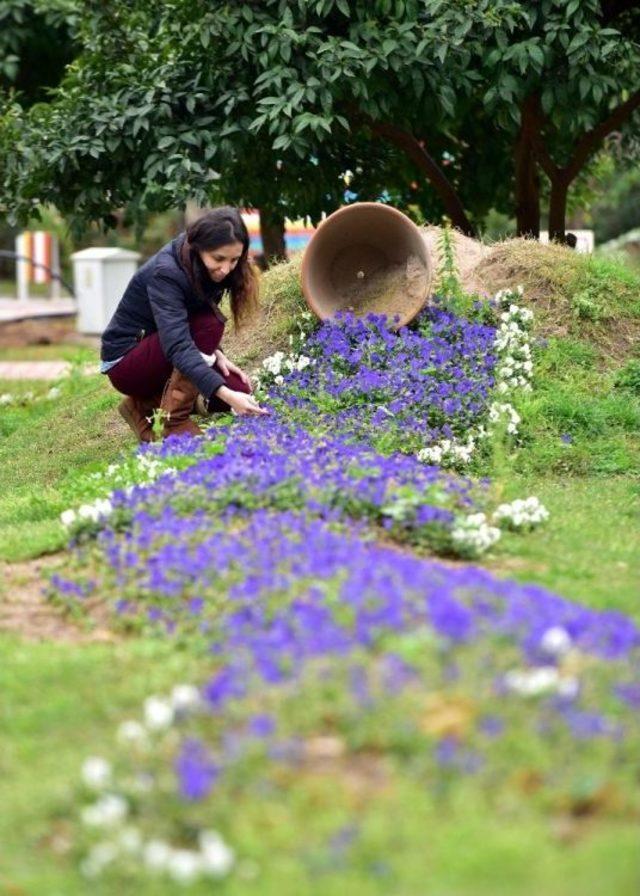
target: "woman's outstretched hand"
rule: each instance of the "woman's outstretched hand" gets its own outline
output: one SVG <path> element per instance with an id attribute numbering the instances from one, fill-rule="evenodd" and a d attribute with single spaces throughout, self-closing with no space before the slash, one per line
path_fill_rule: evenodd
<path id="1" fill-rule="evenodd" d="M 225 386 L 221 386 L 216 392 L 216 396 L 229 405 L 232 411 L 236 414 L 241 416 L 248 415 L 265 415 L 269 413 L 268 410 L 261 407 L 253 396 L 239 391 L 232 390 Z"/>
<path id="2" fill-rule="evenodd" d="M 216 363 L 222 375 L 226 377 L 231 373 L 235 373 L 248 388 L 253 393 L 253 385 L 248 375 L 237 365 L 229 360 L 219 348 L 215 352 Z"/>

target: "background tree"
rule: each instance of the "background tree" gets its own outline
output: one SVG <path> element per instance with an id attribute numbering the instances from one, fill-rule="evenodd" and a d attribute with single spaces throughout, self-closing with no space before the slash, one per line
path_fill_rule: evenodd
<path id="1" fill-rule="evenodd" d="M 371 17 L 371 5 L 360 4 L 357 20 L 351 20 L 346 2 L 311 2 L 298 5 L 276 2 L 232 7 L 184 0 L 155 7 L 145 2 L 89 4 L 81 33 L 83 53 L 70 69 L 53 103 L 35 106 L 26 117 L 13 110 L 10 121 L 20 120 L 21 138 L 13 163 L 6 166 L 3 191 L 7 209 L 24 218 L 41 201 L 53 202 L 77 221 L 107 217 L 113 208 L 134 202 L 138 208 L 159 209 L 189 196 L 204 204 L 238 181 L 233 172 L 253 181 L 254 205 L 262 189 L 272 190 L 273 164 L 256 166 L 256 146 L 271 146 L 272 162 L 283 162 L 280 184 L 286 210 L 302 197 L 309 211 L 310 192 L 321 199 L 320 207 L 327 209 L 326 183 L 335 183 L 333 169 L 325 171 L 325 164 L 351 156 L 369 122 L 349 110 L 354 100 L 364 116 L 379 121 L 381 112 L 410 111 L 407 91 L 422 96 L 422 116 L 431 122 L 455 111 L 455 95 L 444 70 L 439 49 L 448 29 L 451 33 L 449 52 L 459 57 L 462 84 L 471 85 L 478 75 L 466 68 L 471 52 L 463 46 L 472 20 L 483 33 L 486 27 L 483 9 L 470 16 L 461 7 L 442 13 L 430 23 L 417 16 L 419 3 L 406 3 L 407 22 L 380 9 L 380 22 Z M 426 166 L 445 208 L 458 225 L 471 232 L 468 216 L 442 168 L 423 141 L 414 140 L 417 156 Z M 425 90 L 430 77 L 439 92 Z M 399 149 L 398 140 L 385 142 Z"/>
<path id="2" fill-rule="evenodd" d="M 324 209 L 341 200 L 336 185 L 341 167 L 372 136 L 378 170 L 363 179 L 373 185 L 388 176 L 388 190 L 406 181 L 410 169 L 422 198 L 425 184 L 454 224 L 469 234 L 490 206 L 517 211 L 519 232 L 539 232 L 541 168 L 550 180 L 550 230 L 562 238 L 568 189 L 611 128 L 624 128 L 638 106 L 638 14 L 631 4 L 585 0 L 368 0 L 270 0 L 236 5 L 200 0 L 174 0 L 158 5 L 145 0 L 86 2 L 79 32 L 83 50 L 49 103 L 7 113 L 5 126 L 20 129 L 19 150 L 5 168 L 0 200 L 18 216 L 25 216 L 38 202 L 53 202 L 77 222 L 107 218 L 113 208 L 161 209 L 192 196 L 203 205 L 222 195 L 235 202 L 240 195 L 281 215 Z M 385 163 L 395 158 L 399 166 L 392 172 Z"/>
<path id="3" fill-rule="evenodd" d="M 72 61 L 75 51 L 72 32 L 77 19 L 76 0 L 5 0 L 0 7 L 0 88 L 6 91 L 12 88 L 19 93 L 21 103 L 26 106 L 45 99 L 48 89 L 56 86 L 62 78 L 66 65 Z"/>
<path id="4" fill-rule="evenodd" d="M 483 62 L 484 81 L 491 84 L 484 96 L 485 108 L 494 116 L 495 124 L 514 139 L 514 164 L 516 209 L 519 233 L 538 236 L 540 214 L 539 166 L 550 181 L 549 228 L 551 238 L 562 239 L 564 235 L 568 193 L 570 186 L 601 147 L 609 134 L 633 123 L 634 114 L 640 106 L 640 12 L 635 3 L 615 0 L 541 0 L 534 3 L 520 3 L 527 16 L 514 30 L 496 29 Z"/>

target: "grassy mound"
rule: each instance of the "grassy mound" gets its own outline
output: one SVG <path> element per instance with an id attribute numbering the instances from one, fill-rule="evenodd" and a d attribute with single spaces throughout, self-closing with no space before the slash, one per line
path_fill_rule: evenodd
<path id="1" fill-rule="evenodd" d="M 475 275 L 489 293 L 518 283 L 524 286 L 524 303 L 535 311 L 538 332 L 545 336 L 578 338 L 590 342 L 596 351 L 600 363 L 619 362 L 629 357 L 637 348 L 640 331 L 640 277 L 619 260 L 579 254 L 560 245 L 544 245 L 532 240 L 516 239 L 497 244 L 475 269 Z"/>
<path id="2" fill-rule="evenodd" d="M 288 349 L 288 335 L 291 330 L 293 318 L 302 311 L 308 310 L 301 291 L 300 280 L 301 255 L 288 262 L 276 265 L 262 275 L 260 286 L 260 310 L 252 321 L 237 331 L 230 320 L 227 326 L 224 341 L 224 350 L 234 361 L 251 369 L 259 365 L 262 360 L 276 351 Z M 229 314 L 228 308 L 224 308 L 225 313 Z"/>
<path id="3" fill-rule="evenodd" d="M 513 239 L 489 247 L 454 233 L 456 261 L 461 284 L 466 290 L 492 292 L 521 283 L 525 289 L 523 303 L 535 311 L 537 331 L 541 336 L 579 339 L 593 346 L 598 364 L 616 366 L 637 352 L 640 334 L 640 276 L 620 260 L 580 254 L 559 245 L 544 245 L 532 240 Z M 275 266 L 261 276 L 261 309 L 254 320 L 237 332 L 230 321 L 224 341 L 225 351 L 235 360 L 252 368 L 273 352 L 287 349 L 292 317 L 307 309 L 300 286 L 301 257 Z M 440 259 L 439 239 L 442 229 L 431 226 L 424 231 L 436 268 Z"/>

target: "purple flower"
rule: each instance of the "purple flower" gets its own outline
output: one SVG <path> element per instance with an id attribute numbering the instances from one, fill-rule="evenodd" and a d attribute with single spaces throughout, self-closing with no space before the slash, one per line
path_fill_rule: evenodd
<path id="1" fill-rule="evenodd" d="M 191 801 L 201 800 L 208 795 L 220 773 L 220 769 L 212 760 L 205 747 L 200 741 L 193 739 L 185 740 L 175 761 L 175 771 L 179 781 L 179 790 L 183 797 Z"/>
<path id="2" fill-rule="evenodd" d="M 271 716 L 264 714 L 259 714 L 250 718 L 248 724 L 248 730 L 254 737 L 264 738 L 268 737 L 274 733 L 276 728 L 275 720 Z"/>

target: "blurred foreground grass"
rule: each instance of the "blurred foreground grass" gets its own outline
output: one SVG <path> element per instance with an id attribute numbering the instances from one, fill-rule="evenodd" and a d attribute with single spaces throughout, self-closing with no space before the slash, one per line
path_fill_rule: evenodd
<path id="1" fill-rule="evenodd" d="M 194 896 L 215 891 L 237 896 L 258 892 L 263 896 L 389 894 L 400 896 L 602 896 L 636 896 L 640 882 L 640 868 L 637 858 L 637 820 L 619 816 L 603 803 L 584 813 L 544 813 L 524 767 L 498 801 L 479 790 L 473 778 L 456 786 L 453 797 L 435 797 L 402 778 L 401 770 L 377 757 L 383 773 L 371 777 L 354 767 L 341 775 L 323 765 L 292 776 L 274 797 L 258 786 L 250 800 L 235 800 L 232 842 L 243 843 L 238 872 L 224 882 L 189 887 Z M 25 644 L 4 636 L 0 640 L 0 700 L 4 731 L 0 772 L 0 893 L 36 896 L 80 896 L 131 892 L 126 879 L 88 881 L 78 873 L 70 833 L 80 767 L 86 756 L 109 754 L 118 722 L 139 715 L 141 700 L 150 693 L 161 693 L 180 680 L 198 680 L 204 666 L 168 641 L 145 639 L 105 644 Z M 178 885 L 152 878 L 147 885 L 136 884 L 136 896 L 167 896 L 183 890 Z"/>

